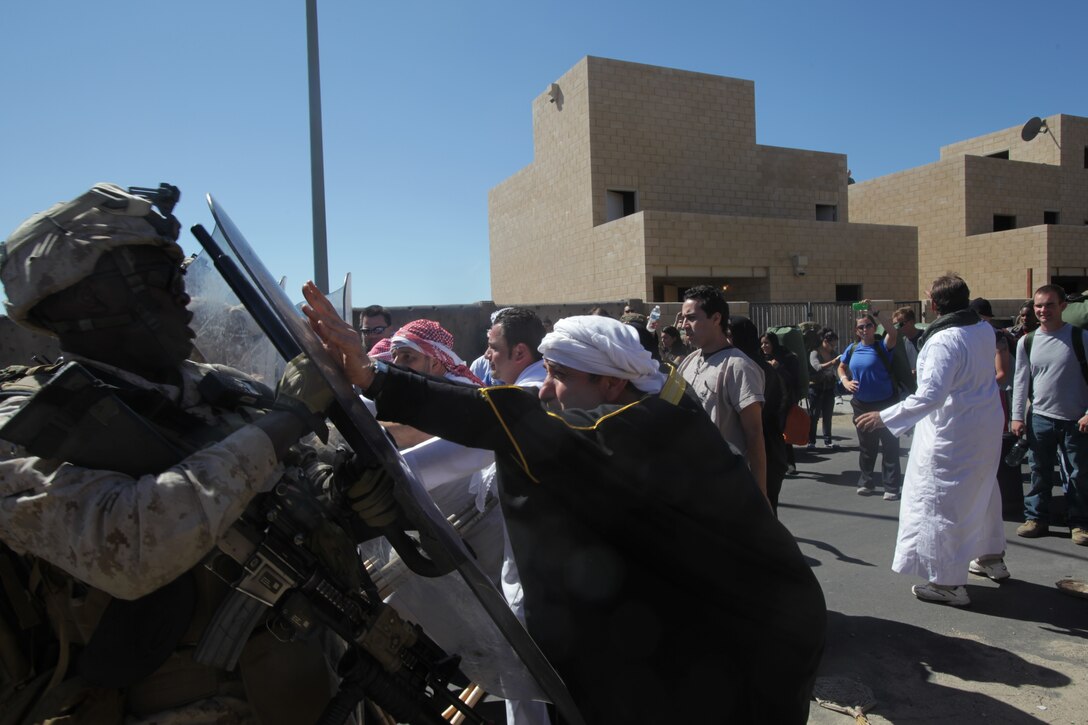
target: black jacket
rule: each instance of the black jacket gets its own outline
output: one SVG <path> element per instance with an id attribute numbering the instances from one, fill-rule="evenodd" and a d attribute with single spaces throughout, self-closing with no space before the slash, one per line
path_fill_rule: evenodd
<path id="1" fill-rule="evenodd" d="M 822 591 L 789 533 L 774 517 L 742 460 L 733 453 L 700 407 L 685 400 L 676 406 L 652 395 L 624 407 L 608 405 L 589 411 L 546 412 L 532 393 L 513 387 L 467 388 L 392 368 L 367 391 L 377 400 L 379 418 L 404 422 L 458 443 L 495 450 L 499 472 L 500 498 L 524 590 L 527 628 L 565 681 L 588 722 L 747 722 L 804 723 L 827 620 Z"/>

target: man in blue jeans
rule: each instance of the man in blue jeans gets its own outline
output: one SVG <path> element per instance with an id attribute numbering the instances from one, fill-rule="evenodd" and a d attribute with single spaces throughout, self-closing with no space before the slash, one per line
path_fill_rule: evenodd
<path id="1" fill-rule="evenodd" d="M 1025 521 L 1017 530 L 1018 536 L 1030 538 L 1046 535 L 1049 531 L 1049 512 L 1058 448 L 1064 450 L 1069 466 L 1069 485 L 1066 495 L 1068 517 L 1073 543 L 1088 547 L 1088 398 L 1088 380 L 1083 369 L 1084 350 L 1088 345 L 1088 333 L 1062 320 L 1062 312 L 1067 305 L 1065 290 L 1057 285 L 1046 285 L 1035 291 L 1032 308 L 1041 325 L 1035 332 L 1022 338 L 1017 345 L 1011 430 L 1017 437 L 1027 433 L 1031 452 L 1031 488 L 1025 499 Z M 1025 426 L 1025 410 L 1028 399 L 1031 403 L 1030 426 Z"/>

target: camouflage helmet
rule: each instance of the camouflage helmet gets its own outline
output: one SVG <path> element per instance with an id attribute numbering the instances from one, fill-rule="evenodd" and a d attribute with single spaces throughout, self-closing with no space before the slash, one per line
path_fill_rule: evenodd
<path id="1" fill-rule="evenodd" d="M 8 316 L 19 325 L 50 335 L 55 334 L 33 319 L 31 312 L 36 305 L 48 297 L 74 285 L 92 274 L 100 257 L 118 247 L 138 245 L 158 246 L 179 263 L 185 255 L 177 242 L 179 224 L 170 214 L 164 216 L 154 209 L 151 200 L 133 194 L 116 185 L 101 182 L 71 201 L 59 203 L 23 222 L 0 246 L 0 272 L 7 298 L 5 305 Z"/>

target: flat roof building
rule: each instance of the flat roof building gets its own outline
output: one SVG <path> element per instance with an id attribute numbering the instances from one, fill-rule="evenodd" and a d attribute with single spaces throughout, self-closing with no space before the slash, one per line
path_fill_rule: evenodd
<path id="1" fill-rule="evenodd" d="M 911 225 L 917 228 L 918 258 L 916 294 L 924 295 L 931 281 L 948 270 L 959 272 L 967 279 L 973 295 L 991 298 L 1027 298 L 1040 285 L 1056 281 L 1072 292 L 1088 289 L 1088 170 L 1088 118 L 1058 114 L 1045 118 L 1045 125 L 1018 126 L 942 147 L 936 162 L 849 186 L 851 218 L 870 223 Z"/>
<path id="2" fill-rule="evenodd" d="M 856 299 L 865 298 L 917 299 L 917 231 L 911 226 L 851 223 L 846 155 L 756 144 L 755 89 L 751 81 L 586 56 L 533 102 L 534 161 L 489 192 L 489 216 L 492 298 L 499 303 L 571 302 L 631 298 L 668 302 L 677 301 L 687 287 L 704 282 L 726 287 L 729 299 L 760 301 Z"/>

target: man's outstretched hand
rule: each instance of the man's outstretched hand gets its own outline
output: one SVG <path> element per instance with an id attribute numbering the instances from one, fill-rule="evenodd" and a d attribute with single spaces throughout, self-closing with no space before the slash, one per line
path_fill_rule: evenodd
<path id="1" fill-rule="evenodd" d="M 373 380 L 373 369 L 367 353 L 363 348 L 359 334 L 347 321 L 343 320 L 326 297 L 311 280 L 301 288 L 306 302 L 301 309 L 308 319 L 310 326 L 322 341 L 326 350 L 335 361 L 339 363 L 347 379 L 354 385 L 366 389 Z"/>

